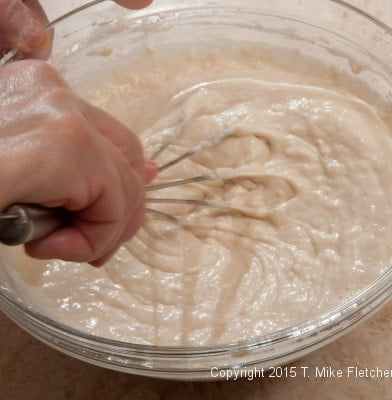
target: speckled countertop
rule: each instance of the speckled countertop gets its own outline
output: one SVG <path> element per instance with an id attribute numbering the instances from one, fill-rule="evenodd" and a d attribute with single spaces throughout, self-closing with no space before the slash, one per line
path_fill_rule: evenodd
<path id="1" fill-rule="evenodd" d="M 238 399 L 251 400 L 255 399 L 320 400 L 367 399 L 388 400 L 392 398 L 392 378 L 295 378 L 270 378 L 224 382 L 197 383 L 173 382 L 139 377 L 111 371 L 87 364 L 62 354 L 42 344 L 24 332 L 0 312 L 0 337 L 2 341 L 0 356 L 0 400 L 61 400 L 65 399 L 80 400 L 163 400 L 198 399 L 209 400 Z M 378 367 L 384 370 L 392 370 L 392 303 L 389 303 L 373 317 L 342 338 L 293 364 L 298 367 L 307 366 L 312 370 L 316 367 L 328 367 L 345 369 L 349 366 L 372 369 Z M 350 0 L 349 2 L 392 25 L 392 0 Z M 68 0 L 61 2 L 43 0 L 51 17 L 81 2 L 80 0 Z"/>

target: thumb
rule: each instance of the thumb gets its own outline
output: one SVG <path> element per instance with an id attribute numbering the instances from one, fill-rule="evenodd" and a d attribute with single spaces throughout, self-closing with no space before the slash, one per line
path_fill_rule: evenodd
<path id="1" fill-rule="evenodd" d="M 3 48 L 15 48 L 21 51 L 30 53 L 43 47 L 47 44 L 50 39 L 49 35 L 45 28 L 44 24 L 37 19 L 26 5 L 20 0 L 0 0 L 0 46 Z"/>

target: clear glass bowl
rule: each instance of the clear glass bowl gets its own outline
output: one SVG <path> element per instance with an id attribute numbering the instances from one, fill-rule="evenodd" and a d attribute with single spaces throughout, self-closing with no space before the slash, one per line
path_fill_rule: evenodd
<path id="1" fill-rule="evenodd" d="M 98 79 L 100 69 L 137 50 L 141 44 L 176 43 L 208 42 L 212 40 L 229 40 L 235 42 L 256 42 L 266 46 L 272 44 L 320 61 L 330 67 L 316 72 L 321 76 L 330 74 L 331 69 L 335 70 L 334 79 L 340 85 L 376 104 L 386 120 L 392 105 L 392 30 L 373 18 L 338 0 L 273 0 L 167 1 L 163 0 L 144 10 L 128 11 L 106 1 L 55 24 L 56 35 L 51 62 L 58 67 L 70 82 L 79 82 L 73 87 L 83 95 L 83 77 L 87 69 L 92 75 L 96 70 Z M 312 320 L 266 335 L 226 345 L 199 347 L 169 347 L 137 345 L 94 336 L 71 328 L 38 313 L 24 304 L 18 297 L 17 290 L 10 285 L 0 267 L 0 307 L 11 319 L 39 340 L 67 354 L 97 365 L 125 372 L 169 379 L 213 379 L 210 369 L 266 368 L 287 363 L 321 347 L 345 333 L 374 312 L 392 296 L 392 267 L 354 297 Z M 304 70 L 311 68 L 308 63 L 301 63 L 301 56 L 289 67 Z M 110 45 L 110 53 L 100 52 L 94 55 L 90 50 Z M 284 64 L 286 60 L 276 60 Z"/>

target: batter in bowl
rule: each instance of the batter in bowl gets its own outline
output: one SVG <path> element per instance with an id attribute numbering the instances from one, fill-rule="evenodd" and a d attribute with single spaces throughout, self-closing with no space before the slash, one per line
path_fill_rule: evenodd
<path id="1" fill-rule="evenodd" d="M 255 64 L 251 56 L 233 49 L 187 51 L 183 48 L 157 50 L 147 49 L 129 62 L 118 66 L 99 87 L 92 83 L 85 96 L 139 131 L 149 156 L 179 125 L 184 129 L 174 143 L 159 156 L 157 162 L 161 166 L 197 143 L 225 131 L 231 133 L 222 143 L 215 145 L 161 173 L 154 183 L 198 176 L 215 170 L 220 174 L 217 179 L 147 193 L 149 197 L 192 199 L 213 199 L 229 206 L 220 208 L 176 205 L 149 206 L 177 217 L 178 223 L 148 215 L 145 224 L 136 237 L 120 249 L 116 256 L 102 268 L 95 269 L 88 265 L 56 261 L 46 262 L 29 259 L 20 251 L 6 249 L 7 273 L 25 302 L 50 317 L 71 326 L 100 336 L 141 344 L 194 346 L 232 342 L 275 331 L 309 319 L 337 305 L 367 285 L 391 265 L 392 213 L 392 172 L 387 166 L 392 156 L 390 129 L 373 106 L 350 94 L 309 77 Z"/>

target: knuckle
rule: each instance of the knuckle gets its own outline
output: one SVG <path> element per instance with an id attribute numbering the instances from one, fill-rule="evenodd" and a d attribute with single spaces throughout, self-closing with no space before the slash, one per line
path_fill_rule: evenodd
<path id="1" fill-rule="evenodd" d="M 18 91 L 22 91 L 29 95 L 35 94 L 45 89 L 47 90 L 52 87 L 66 87 L 66 86 L 54 68 L 44 61 L 38 60 L 23 60 L 7 64 L 0 69 L 0 75 L 3 86 L 7 86 L 9 91 L 13 90 L 14 94 Z"/>
<path id="2" fill-rule="evenodd" d="M 78 145 L 83 148 L 87 145 L 87 141 L 91 143 L 92 128 L 82 113 L 78 99 L 71 90 L 61 87 L 55 87 L 41 94 L 41 102 L 51 110 L 49 117 L 51 121 L 51 125 L 50 129 L 55 136 L 62 144 L 75 146 Z"/>
<path id="3" fill-rule="evenodd" d="M 80 151 L 91 145 L 91 134 L 89 124 L 81 114 L 71 112 L 64 115 L 59 118 L 56 123 L 57 127 L 57 131 L 60 136 L 61 134 L 61 139 L 64 144 L 72 145 L 70 146 L 74 147 L 78 147 Z"/>
<path id="4" fill-rule="evenodd" d="M 30 60 L 23 60 L 24 65 L 25 63 L 25 68 L 29 68 L 29 72 L 33 72 L 38 75 L 42 75 L 53 69 L 49 64 L 44 61 L 40 60 L 32 59 L 28 59 Z"/>
<path id="5" fill-rule="evenodd" d="M 13 74 L 14 75 L 20 79 L 20 77 L 24 78 L 24 75 L 29 76 L 34 72 L 34 68 L 35 68 L 38 61 L 39 60 L 28 59 L 30 60 L 22 60 L 15 62 L 11 62 L 6 64 L 2 67 L 0 71 L 3 73 Z"/>
<path id="6" fill-rule="evenodd" d="M 43 87 L 57 86 L 66 87 L 65 83 L 55 68 L 48 63 L 42 60 L 24 60 L 14 64 L 19 64 L 20 67 L 23 68 L 23 73 L 36 85 Z"/>
<path id="7" fill-rule="evenodd" d="M 29 60 L 37 75 L 41 75 L 46 76 L 46 75 L 55 73 L 55 70 L 51 65 L 44 61 L 40 60 Z"/>
<path id="8" fill-rule="evenodd" d="M 42 96 L 45 101 L 53 105 L 62 106 L 61 108 L 66 109 L 64 110 L 69 110 L 71 105 L 75 107 L 76 99 L 75 95 L 68 89 L 60 86 L 55 86 L 43 92 Z"/>

